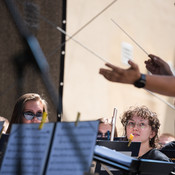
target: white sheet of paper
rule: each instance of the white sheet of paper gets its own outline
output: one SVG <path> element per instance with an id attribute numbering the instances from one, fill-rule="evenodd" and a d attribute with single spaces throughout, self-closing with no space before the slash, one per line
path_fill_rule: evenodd
<path id="1" fill-rule="evenodd" d="M 133 46 L 131 44 L 124 42 L 122 42 L 122 48 L 121 57 L 122 63 L 125 63 L 123 64 L 128 65 L 128 61 L 131 60 L 133 60 Z"/>
<path id="2" fill-rule="evenodd" d="M 77 126 L 76 127 L 74 122 L 67 122 L 57 123 L 57 125 L 53 143 L 52 146 L 50 157 L 46 173 L 48 175 L 53 175 L 58 174 L 63 175 L 73 175 L 71 174 L 81 175 L 85 172 L 89 171 L 93 157 L 94 149 L 96 142 L 97 133 L 98 129 L 98 121 L 88 121 L 86 122 L 79 122 Z"/>
<path id="3" fill-rule="evenodd" d="M 44 124 L 43 128 L 40 130 L 38 129 L 39 125 L 40 124 L 14 124 L 12 127 L 7 147 L 4 158 L 2 163 L 1 170 L 0 174 L 3 175 L 20 175 L 18 174 L 27 175 L 38 175 L 43 174 L 43 172 L 45 165 L 45 160 L 46 160 L 52 135 L 54 124 L 55 123 L 46 123 L 48 124 Z"/>

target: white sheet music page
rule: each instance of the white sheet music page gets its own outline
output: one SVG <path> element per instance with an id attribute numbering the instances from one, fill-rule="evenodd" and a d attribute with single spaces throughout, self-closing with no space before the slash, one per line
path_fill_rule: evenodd
<path id="1" fill-rule="evenodd" d="M 48 154 L 49 147 L 53 130 L 54 123 L 46 123 L 48 124 L 44 124 L 43 128 L 40 130 L 38 129 L 39 125 L 40 124 L 13 124 L 8 142 L 8 143 L 4 158 L 2 163 L 1 170 L 0 174 L 3 175 L 20 175 L 18 174 L 27 175 L 38 175 L 43 174 L 43 172 Z"/>
<path id="2" fill-rule="evenodd" d="M 89 171 L 93 157 L 94 147 L 95 147 L 98 127 L 98 121 L 89 121 L 85 122 L 78 122 L 77 126 L 76 127 L 74 122 L 67 122 L 57 123 L 54 139 L 52 146 L 50 157 L 46 173 L 48 175 L 53 175 L 58 174 L 63 175 L 81 175 Z"/>

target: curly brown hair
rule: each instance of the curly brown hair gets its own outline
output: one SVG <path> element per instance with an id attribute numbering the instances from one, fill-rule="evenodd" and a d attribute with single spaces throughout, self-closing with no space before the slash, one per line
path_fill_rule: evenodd
<path id="1" fill-rule="evenodd" d="M 154 147 L 153 148 L 157 147 L 158 139 L 158 132 L 160 125 L 160 123 L 156 113 L 151 111 L 145 106 L 138 106 L 136 107 L 132 106 L 128 109 L 130 110 L 125 111 L 121 118 L 121 122 L 124 127 L 125 131 L 125 136 L 126 134 L 126 128 L 128 121 L 128 120 L 132 119 L 132 118 L 134 115 L 135 114 L 143 119 L 148 119 L 149 124 L 151 127 L 152 131 L 156 132 L 155 133 L 155 136 L 151 139 L 150 139 L 149 143 L 150 147 Z"/>

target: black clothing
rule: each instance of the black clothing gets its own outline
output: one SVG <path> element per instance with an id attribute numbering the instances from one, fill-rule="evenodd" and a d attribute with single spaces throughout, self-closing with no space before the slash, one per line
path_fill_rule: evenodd
<path id="1" fill-rule="evenodd" d="M 175 150 L 175 141 L 172 141 L 168 143 L 163 147 L 162 146 L 161 151 L 168 150 Z"/>
<path id="2" fill-rule="evenodd" d="M 9 134 L 2 134 L 0 140 L 0 167 L 3 159 L 3 158 L 6 148 L 9 136 Z"/>
<path id="3" fill-rule="evenodd" d="M 152 149 L 140 157 L 138 158 L 141 159 L 150 159 L 155 160 L 166 161 L 171 162 L 171 160 L 164 154 L 157 149 L 155 148 L 153 149 Z"/>
<path id="4" fill-rule="evenodd" d="M 175 141 L 173 141 L 168 143 L 166 145 L 160 149 L 160 151 L 166 155 L 174 162 L 175 162 Z"/>

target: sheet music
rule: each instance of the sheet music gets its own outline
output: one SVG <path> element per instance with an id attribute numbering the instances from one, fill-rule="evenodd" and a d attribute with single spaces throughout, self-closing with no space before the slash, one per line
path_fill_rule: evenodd
<path id="1" fill-rule="evenodd" d="M 119 173 L 120 170 L 116 168 L 110 167 L 112 166 L 104 165 L 111 171 L 115 171 L 115 175 L 116 174 L 118 170 Z M 128 156 L 131 156 L 131 152 L 125 151 L 119 151 L 119 152 Z M 101 171 L 106 171 L 104 167 L 105 166 L 101 166 L 101 170 L 100 168 Z"/>
<path id="2" fill-rule="evenodd" d="M 78 124 L 76 127 L 74 122 L 70 123 L 63 122 L 61 123 L 57 123 L 57 125 L 55 133 L 54 140 L 51 151 L 50 158 L 48 165 L 48 170 L 47 168 L 46 174 L 51 175 L 59 174 L 70 175 L 74 174 L 78 175 L 82 175 L 85 172 L 89 171 L 91 164 L 93 156 L 94 149 L 96 142 L 97 133 L 98 127 L 98 121 L 88 121 L 86 122 L 78 122 Z"/>
<path id="3" fill-rule="evenodd" d="M 103 146 L 96 145 L 95 147 L 94 154 L 110 160 L 121 164 L 129 167 L 132 161 L 132 160 L 136 160 L 136 159 L 126 155 L 114 150 L 108 148 Z"/>
<path id="4" fill-rule="evenodd" d="M 48 155 L 47 155 L 49 148 L 50 143 L 54 125 L 54 123 L 48 123 L 43 126 L 42 130 L 38 130 L 39 124 L 13 124 L 8 143 L 4 158 L 2 163 L 1 170 L 0 174 L 3 175 L 20 175 L 18 174 L 27 175 L 36 175 L 43 174 L 44 167 L 45 165 L 45 161 Z"/>

